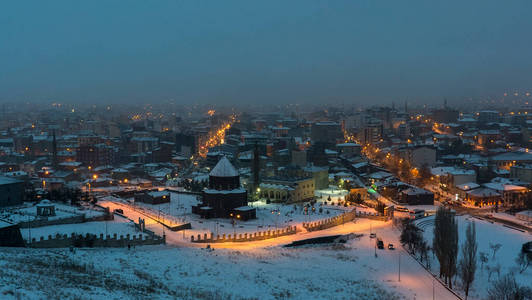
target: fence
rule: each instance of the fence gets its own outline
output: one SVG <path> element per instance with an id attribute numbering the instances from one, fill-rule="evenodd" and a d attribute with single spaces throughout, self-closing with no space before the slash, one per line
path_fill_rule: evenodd
<path id="1" fill-rule="evenodd" d="M 230 234 L 226 236 L 226 234 L 213 236 L 215 235 L 211 231 L 210 236 L 206 233 L 202 235 L 198 233 L 197 238 L 191 235 L 191 242 L 198 243 L 212 243 L 235 242 L 244 242 L 262 240 L 275 238 L 283 236 L 291 235 L 297 233 L 297 226 L 290 226 L 283 229 L 275 230 L 271 230 L 259 232 L 252 233 L 236 234 L 236 233 L 232 235 Z"/>
<path id="2" fill-rule="evenodd" d="M 37 248 L 57 248 L 80 247 L 124 247 L 129 246 L 152 245 L 164 244 L 166 240 L 165 236 L 161 237 L 154 235 L 143 236 L 142 234 L 130 236 L 128 233 L 126 236 L 120 235 L 119 238 L 115 232 L 112 237 L 108 234 L 104 239 L 104 234 L 97 235 L 93 234 L 80 235 L 73 232 L 70 236 L 66 235 L 56 234 L 55 236 L 49 235 L 47 239 L 41 236 L 39 240 L 33 238 L 31 242 L 27 244 L 28 247 Z"/>

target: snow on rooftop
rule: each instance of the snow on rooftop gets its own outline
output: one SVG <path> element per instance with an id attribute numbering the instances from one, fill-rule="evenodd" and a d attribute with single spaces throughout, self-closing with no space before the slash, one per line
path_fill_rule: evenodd
<path id="1" fill-rule="evenodd" d="M 210 176 L 221 177 L 234 177 L 239 175 L 238 171 L 237 171 L 228 159 L 224 156 L 223 156 L 209 174 Z"/>
<path id="2" fill-rule="evenodd" d="M 0 221 L 0 228 L 4 228 L 9 227 L 15 225 L 12 223 L 7 221 L 1 220 Z"/>
<path id="3" fill-rule="evenodd" d="M 237 211 L 250 211 L 255 210 L 255 208 L 248 206 L 240 206 L 242 207 L 238 207 L 233 210 Z"/>
<path id="4" fill-rule="evenodd" d="M 23 181 L 21 181 L 17 180 L 13 178 L 2 176 L 0 176 L 0 185 L 8 184 L 19 183 Z"/>
<path id="5" fill-rule="evenodd" d="M 210 189 L 206 189 L 203 191 L 207 194 L 239 194 L 244 193 L 247 191 L 243 188 L 236 188 L 238 189 L 228 190 L 220 190 Z"/>
<path id="6" fill-rule="evenodd" d="M 472 182 L 469 182 L 467 183 L 462 184 L 455 186 L 459 189 L 465 191 L 471 190 L 480 187 L 480 185 L 476 183 Z"/>
<path id="7" fill-rule="evenodd" d="M 421 188 L 415 187 L 411 187 L 407 189 L 402 191 L 403 194 L 412 195 L 422 195 L 431 194 L 433 193 L 429 191 Z"/>
<path id="8" fill-rule="evenodd" d="M 527 188 L 520 186 L 515 185 L 498 183 L 494 182 L 489 182 L 491 183 L 485 183 L 484 186 L 491 189 L 498 191 L 523 191 L 527 190 Z"/>

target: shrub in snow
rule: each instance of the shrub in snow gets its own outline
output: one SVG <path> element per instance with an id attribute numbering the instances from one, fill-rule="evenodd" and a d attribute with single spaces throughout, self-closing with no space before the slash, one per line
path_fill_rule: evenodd
<path id="1" fill-rule="evenodd" d="M 515 279 L 514 275 L 510 273 L 500 278 L 492 284 L 488 291 L 488 300 L 519 300 L 532 299 L 532 289 L 528 287 L 524 286 L 519 286 Z"/>

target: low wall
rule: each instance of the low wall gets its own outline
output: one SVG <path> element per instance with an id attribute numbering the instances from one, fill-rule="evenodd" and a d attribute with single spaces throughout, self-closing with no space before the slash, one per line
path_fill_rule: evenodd
<path id="1" fill-rule="evenodd" d="M 29 227 L 33 228 L 54 225 L 58 225 L 69 224 L 82 223 L 86 222 L 85 215 L 76 215 L 74 216 L 65 218 L 55 219 L 50 220 L 47 218 L 35 219 L 31 221 L 20 222 L 19 225 L 22 228 L 29 228 Z"/>
<path id="2" fill-rule="evenodd" d="M 169 229 L 169 230 L 174 231 L 178 231 L 186 229 L 190 229 L 192 228 L 190 223 L 187 223 L 175 226 L 167 225 L 163 223 L 160 223 L 163 225 Z"/>
<path id="3" fill-rule="evenodd" d="M 291 235 L 297 233 L 297 226 L 290 226 L 282 229 L 263 231 L 261 232 L 227 235 L 226 234 L 214 236 L 214 233 L 211 232 L 209 235 L 206 233 L 202 235 L 198 233 L 197 237 L 191 236 L 191 242 L 198 243 L 212 243 L 235 242 L 245 242 L 262 240 L 275 238 L 283 236 Z"/>
<path id="4" fill-rule="evenodd" d="M 344 213 L 340 215 L 322 220 L 311 222 L 304 222 L 303 226 L 308 232 L 322 230 L 337 226 L 349 222 L 353 221 L 356 217 L 356 210 L 352 210 L 352 211 Z"/>
<path id="5" fill-rule="evenodd" d="M 326 229 L 347 223 L 353 221 L 356 217 L 373 219 L 383 221 L 388 221 L 388 216 L 376 213 L 372 213 L 357 211 L 354 208 L 352 211 L 346 212 L 340 215 L 326 219 L 312 222 L 304 222 L 303 227 L 309 232 L 313 231 L 317 231 Z"/>
<path id="6" fill-rule="evenodd" d="M 113 234 L 113 236 L 108 235 L 104 238 L 103 234 L 98 235 L 92 234 L 80 235 L 72 232 L 71 236 L 58 234 L 54 236 L 49 235 L 47 239 L 41 236 L 38 240 L 33 237 L 32 241 L 26 245 L 32 248 L 57 248 L 80 247 L 122 247 L 133 246 L 150 245 L 165 244 L 165 237 L 160 237 L 155 235 L 151 236 L 135 235 L 130 236 L 128 233 L 126 236 L 120 235 L 118 238 L 117 234 Z"/>

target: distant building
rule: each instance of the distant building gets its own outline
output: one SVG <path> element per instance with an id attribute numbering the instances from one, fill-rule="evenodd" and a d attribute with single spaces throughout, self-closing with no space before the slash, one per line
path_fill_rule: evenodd
<path id="1" fill-rule="evenodd" d="M 484 187 L 494 190 L 502 196 L 502 205 L 508 207 L 524 207 L 525 201 L 530 195 L 530 191 L 527 187 L 519 186 L 511 184 L 507 184 L 495 182 L 484 183 Z"/>
<path id="2" fill-rule="evenodd" d="M 356 143 L 342 143 L 336 145 L 336 149 L 342 154 L 348 156 L 360 155 L 362 146 Z"/>
<path id="3" fill-rule="evenodd" d="M 152 191 L 150 192 L 146 192 L 138 194 L 135 194 L 134 197 L 135 202 L 141 202 L 149 204 L 156 204 L 169 203 L 170 201 L 170 193 L 166 191 Z"/>
<path id="4" fill-rule="evenodd" d="M 24 191 L 24 182 L 16 179 L 0 176 L 0 207 L 19 205 L 23 203 Z"/>
<path id="5" fill-rule="evenodd" d="M 153 150 L 152 153 L 153 158 L 152 161 L 155 162 L 169 162 L 172 160 L 172 156 L 175 145 L 174 143 L 165 141 L 161 141 L 163 142 L 160 142 L 158 147 Z"/>
<path id="6" fill-rule="evenodd" d="M 432 111 L 432 117 L 435 122 L 440 123 L 453 123 L 457 121 L 459 116 L 459 111 L 457 110 L 446 107 Z"/>
<path id="7" fill-rule="evenodd" d="M 434 205 L 434 195 L 432 192 L 419 188 L 415 187 L 411 187 L 400 192 L 399 202 L 404 204 L 415 205 Z"/>
<path id="8" fill-rule="evenodd" d="M 500 118 L 500 113 L 497 111 L 486 110 L 478 112 L 478 122 L 481 126 L 482 125 L 489 123 L 499 122 Z"/>
<path id="9" fill-rule="evenodd" d="M 532 183 L 532 165 L 530 164 L 522 164 L 518 165 L 512 165 L 510 168 L 510 177 L 513 178 L 517 178 L 522 181 Z"/>
<path id="10" fill-rule="evenodd" d="M 330 145 L 336 145 L 338 141 L 343 140 L 343 134 L 341 126 L 339 123 L 327 121 L 328 122 L 318 122 L 313 124 L 311 128 L 311 138 L 313 143 L 324 143 Z"/>
<path id="11" fill-rule="evenodd" d="M 297 150 L 292 150 L 292 154 L 291 163 L 296 166 L 303 167 L 307 165 L 307 153 L 304 149 L 303 151 Z"/>
<path id="12" fill-rule="evenodd" d="M 176 133 L 176 151 L 188 157 L 192 156 L 190 155 L 195 155 L 197 151 L 197 146 L 196 139 L 195 135 L 191 134 L 182 133 L 178 133 L 177 135 Z"/>
<path id="13" fill-rule="evenodd" d="M 508 170 L 512 166 L 520 164 L 532 164 L 532 153 L 526 152 L 506 152 L 489 158 L 490 163 L 495 165 L 497 168 L 506 169 Z"/>
<path id="14" fill-rule="evenodd" d="M 114 147 L 103 144 L 89 145 L 84 144 L 79 147 L 76 152 L 76 160 L 88 166 L 93 166 L 112 165 L 117 162 L 118 154 L 118 150 Z"/>
<path id="15" fill-rule="evenodd" d="M 436 149 L 431 146 L 414 146 L 412 147 L 408 147 L 404 149 L 403 154 L 403 158 L 408 161 L 409 161 L 412 166 L 419 168 L 425 165 L 428 167 L 433 167 L 436 163 Z"/>
<path id="16" fill-rule="evenodd" d="M 473 170 L 468 170 L 459 168 L 451 167 L 436 167 L 431 169 L 432 175 L 436 177 L 439 181 L 440 185 L 444 188 L 448 188 L 448 189 L 456 187 L 463 184 L 469 183 L 476 182 L 476 172 Z"/>
<path id="17" fill-rule="evenodd" d="M 304 170 L 307 177 L 311 177 L 314 181 L 315 185 L 314 184 L 314 189 L 324 189 L 328 188 L 329 184 L 328 168 L 326 167 L 321 167 L 310 165 L 307 166 L 302 169 Z"/>
<path id="18" fill-rule="evenodd" d="M 500 202 L 502 198 L 500 193 L 492 189 L 488 188 L 477 188 L 466 192 L 465 200 L 471 204 L 477 206 L 494 205 Z"/>
<path id="19" fill-rule="evenodd" d="M 260 198 L 265 199 L 269 202 L 273 202 L 292 203 L 310 201 L 314 199 L 314 192 L 315 190 L 314 179 L 310 178 L 269 178 L 264 180 L 259 186 L 260 190 L 259 194 Z"/>
<path id="20" fill-rule="evenodd" d="M 383 125 L 381 121 L 379 120 L 372 120 L 365 125 L 362 132 L 361 133 L 360 139 L 362 143 L 362 144 L 366 145 L 367 144 L 375 144 L 379 143 L 382 138 L 383 132 Z"/>

